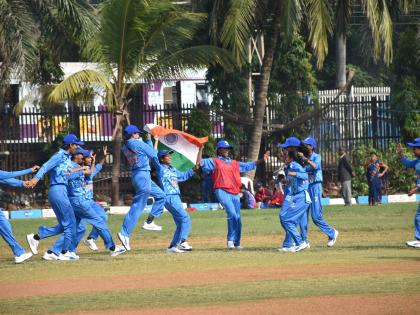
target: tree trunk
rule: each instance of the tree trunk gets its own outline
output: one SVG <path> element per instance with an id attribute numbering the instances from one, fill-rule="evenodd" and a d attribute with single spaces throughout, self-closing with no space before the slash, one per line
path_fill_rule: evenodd
<path id="1" fill-rule="evenodd" d="M 119 182 L 120 177 L 121 157 L 122 135 L 122 128 L 120 123 L 117 123 L 116 127 L 116 131 L 114 139 L 113 157 L 112 174 L 112 206 L 116 206 L 120 205 Z M 118 122 L 118 118 L 117 121 Z"/>
<path id="2" fill-rule="evenodd" d="M 271 73 L 275 50 L 278 42 L 280 26 L 279 27 L 280 19 L 280 1 L 278 1 L 273 17 L 268 34 L 269 38 L 266 42 L 267 44 L 263 60 L 261 74 L 258 83 L 257 91 L 254 110 L 254 124 L 251 133 L 248 150 L 248 160 L 253 161 L 257 160 L 260 150 L 263 125 L 267 100 L 267 96 Z M 255 172 L 249 173 L 251 178 L 254 178 Z"/>
<path id="3" fill-rule="evenodd" d="M 338 89 L 342 88 L 346 83 L 346 34 L 344 33 L 342 34 L 336 34 L 336 38 L 335 36 L 336 42 L 336 80 L 335 84 Z"/>

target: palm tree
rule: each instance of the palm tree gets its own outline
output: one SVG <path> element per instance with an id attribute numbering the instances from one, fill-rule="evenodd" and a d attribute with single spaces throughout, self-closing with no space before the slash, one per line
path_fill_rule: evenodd
<path id="1" fill-rule="evenodd" d="M 266 34 L 265 47 L 265 53 L 262 64 L 261 73 L 256 83 L 256 90 L 254 114 L 254 122 L 249 143 L 248 154 L 248 159 L 257 160 L 260 149 L 264 115 L 267 102 L 267 94 L 273 62 L 274 53 L 280 37 L 288 39 L 305 24 L 310 33 L 308 39 L 314 51 L 317 61 L 317 66 L 321 68 L 328 52 L 328 37 L 333 33 L 333 19 L 331 1 L 325 0 L 286 0 L 282 1 L 274 0 L 247 0 L 239 1 L 215 0 L 213 6 L 213 16 L 215 17 L 224 13 L 220 39 L 223 46 L 230 49 L 238 63 L 244 64 L 246 59 L 247 45 L 249 39 L 256 29 Z M 360 0 L 368 18 L 376 57 L 380 54 L 383 45 L 385 61 L 390 61 L 392 57 L 392 23 L 390 23 L 386 0 Z M 343 5 L 351 0 L 343 0 L 336 3 L 344 3 L 338 12 L 348 18 L 348 7 Z M 216 21 L 210 24 L 213 32 L 218 31 Z"/>
<path id="2" fill-rule="evenodd" d="M 0 86 L 3 93 L 12 72 L 17 74 L 28 82 L 32 81 L 40 66 L 40 53 L 38 45 L 40 39 L 48 41 L 50 46 L 59 51 L 58 43 L 66 42 L 67 50 L 69 42 L 76 43 L 83 47 L 88 36 L 96 26 L 94 12 L 87 0 L 1 0 L 0 5 Z M 0 93 L 0 101 L 2 93 Z"/>
<path id="3" fill-rule="evenodd" d="M 185 70 L 201 68 L 211 64 L 220 64 L 228 68 L 232 65 L 229 54 L 220 48 L 208 45 L 192 46 L 193 37 L 202 26 L 205 15 L 182 11 L 180 7 L 167 0 L 154 1 L 144 0 L 106 0 L 99 7 L 100 26 L 98 32 L 94 33 L 87 51 L 90 59 L 98 63 L 98 70 L 84 70 L 70 76 L 55 87 L 50 97 L 54 101 L 73 98 L 85 90 L 92 89 L 105 91 L 107 106 L 113 110 L 116 117 L 116 122 L 113 136 L 114 144 L 114 161 L 112 171 L 112 204 L 119 204 L 119 184 L 121 156 L 120 151 L 122 143 L 122 127 L 125 122 L 129 122 L 129 115 L 127 108 L 129 101 L 127 97 L 135 82 L 146 82 L 158 79 L 168 79 L 185 76 Z"/>
<path id="4" fill-rule="evenodd" d="M 346 81 L 346 35 L 349 29 L 350 20 L 354 6 L 359 5 L 366 16 L 368 21 L 369 37 L 373 38 L 373 46 L 371 50 L 375 61 L 379 59 L 382 51 L 385 64 L 389 65 L 392 60 L 392 39 L 393 25 L 390 13 L 389 3 L 387 1 L 369 0 L 362 0 L 358 1 L 352 0 L 338 0 L 333 3 L 335 10 L 335 31 L 336 53 L 336 87 L 341 88 L 345 85 Z"/>

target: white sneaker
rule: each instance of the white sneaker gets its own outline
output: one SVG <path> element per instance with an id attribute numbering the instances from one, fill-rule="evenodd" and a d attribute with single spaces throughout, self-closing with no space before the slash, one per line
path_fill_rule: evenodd
<path id="1" fill-rule="evenodd" d="M 240 246 L 235 246 L 235 250 L 243 250 L 244 248 L 243 247 L 239 245 Z"/>
<path id="2" fill-rule="evenodd" d="M 39 242 L 38 240 L 34 239 L 34 234 L 28 234 L 26 237 L 28 243 L 31 251 L 34 255 L 38 254 L 38 250 Z"/>
<path id="3" fill-rule="evenodd" d="M 16 264 L 23 263 L 23 262 L 31 257 L 32 257 L 33 254 L 30 251 L 29 253 L 25 253 L 19 256 L 15 256 L 15 262 Z"/>
<path id="4" fill-rule="evenodd" d="M 120 241 L 121 241 L 123 246 L 124 246 L 127 251 L 130 251 L 131 249 L 129 243 L 129 237 L 125 236 L 120 233 L 118 233 L 118 237 Z"/>
<path id="5" fill-rule="evenodd" d="M 146 222 L 148 221 L 144 221 L 142 228 L 146 230 L 156 231 L 160 231 L 162 230 L 162 226 L 157 225 L 152 221 L 149 225 L 149 223 Z"/>
<path id="6" fill-rule="evenodd" d="M 230 249 L 234 249 L 235 248 L 234 241 L 227 241 L 227 248 Z"/>
<path id="7" fill-rule="evenodd" d="M 113 257 L 114 257 L 126 252 L 127 251 L 125 247 L 120 245 L 116 245 L 114 251 L 110 251 L 110 255 Z"/>
<path id="8" fill-rule="evenodd" d="M 74 252 L 68 252 L 65 254 L 68 254 L 73 258 L 76 260 L 78 260 L 81 258 Z"/>
<path id="9" fill-rule="evenodd" d="M 42 258 L 45 260 L 58 260 L 58 256 L 57 255 L 53 253 L 49 254 L 48 252 L 45 252 Z"/>
<path id="10" fill-rule="evenodd" d="M 97 245 L 96 245 L 94 240 L 92 239 L 86 239 L 83 243 L 87 246 L 93 251 L 97 251 L 98 249 Z"/>
<path id="11" fill-rule="evenodd" d="M 334 246 L 335 242 L 336 243 L 339 233 L 337 230 L 334 230 L 334 235 L 333 239 L 329 240 L 327 244 L 328 247 L 330 247 Z"/>
<path id="12" fill-rule="evenodd" d="M 407 241 L 406 244 L 408 246 L 416 248 L 420 248 L 420 241 L 418 240 L 410 240 L 412 241 Z"/>
<path id="13" fill-rule="evenodd" d="M 295 252 L 295 246 L 291 246 L 293 247 L 285 247 L 279 248 L 279 251 L 286 252 Z"/>
<path id="14" fill-rule="evenodd" d="M 60 254 L 58 257 L 58 260 L 79 260 L 80 258 L 76 253 L 68 251 L 64 254 Z"/>
<path id="15" fill-rule="evenodd" d="M 178 247 L 174 246 L 171 247 L 166 249 L 166 252 L 169 253 L 184 253 L 184 251 L 179 249 Z"/>
<path id="16" fill-rule="evenodd" d="M 298 246 L 295 246 L 294 248 L 294 252 L 298 252 L 307 248 L 308 248 L 308 243 L 306 242 L 304 242 Z"/>
<path id="17" fill-rule="evenodd" d="M 183 242 L 180 244 L 179 244 L 178 248 L 183 251 L 192 251 L 192 246 L 190 246 L 188 242 L 185 241 Z"/>

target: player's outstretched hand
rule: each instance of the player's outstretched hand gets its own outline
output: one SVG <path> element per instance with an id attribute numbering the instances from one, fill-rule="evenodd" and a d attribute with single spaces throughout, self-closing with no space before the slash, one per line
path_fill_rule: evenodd
<path id="1" fill-rule="evenodd" d="M 32 173 L 33 173 L 37 172 L 40 168 L 40 166 L 36 165 L 35 164 L 32 168 Z"/>

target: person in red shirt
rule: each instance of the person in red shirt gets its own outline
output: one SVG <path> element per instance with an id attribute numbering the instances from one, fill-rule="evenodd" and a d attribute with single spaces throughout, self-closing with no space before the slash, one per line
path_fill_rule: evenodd
<path id="1" fill-rule="evenodd" d="M 256 187 L 257 189 L 257 193 L 256 191 L 255 197 L 257 204 L 257 208 L 267 208 L 268 206 L 268 204 L 272 197 L 272 191 L 262 185 L 262 183 L 257 183 Z"/>

